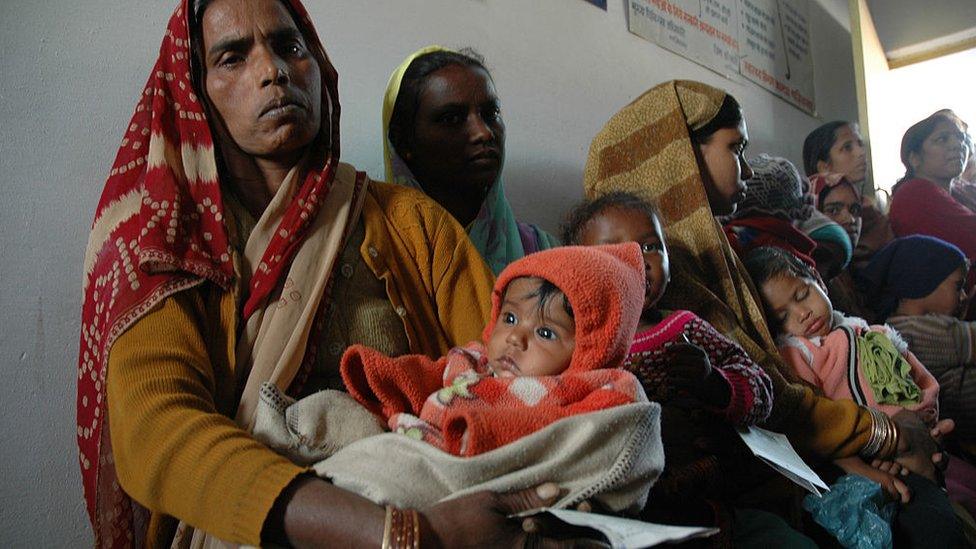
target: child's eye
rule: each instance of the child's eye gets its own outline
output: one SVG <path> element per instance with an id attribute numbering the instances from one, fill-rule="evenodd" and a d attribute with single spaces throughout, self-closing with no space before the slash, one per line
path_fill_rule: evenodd
<path id="1" fill-rule="evenodd" d="M 654 243 L 646 242 L 641 244 L 641 249 L 642 253 L 646 254 L 651 253 L 661 253 L 663 250 L 663 246 L 659 243 Z"/>
<path id="2" fill-rule="evenodd" d="M 517 320 L 514 314 L 507 312 L 503 314 L 503 322 L 506 324 L 513 324 L 513 325 L 517 323 Z"/>
<path id="3" fill-rule="evenodd" d="M 552 340 L 557 338 L 556 333 L 552 329 L 545 327 L 541 327 L 536 330 L 537 335 L 542 338 L 548 340 Z"/>

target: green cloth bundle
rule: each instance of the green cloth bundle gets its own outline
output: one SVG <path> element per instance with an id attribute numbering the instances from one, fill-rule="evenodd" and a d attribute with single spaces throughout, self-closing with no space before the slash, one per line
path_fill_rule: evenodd
<path id="1" fill-rule="evenodd" d="M 878 404 L 905 406 L 919 403 L 921 399 L 921 390 L 911 377 L 911 366 L 885 334 L 871 331 L 861 335 L 858 342 L 858 357 L 860 366 L 873 392 Z"/>

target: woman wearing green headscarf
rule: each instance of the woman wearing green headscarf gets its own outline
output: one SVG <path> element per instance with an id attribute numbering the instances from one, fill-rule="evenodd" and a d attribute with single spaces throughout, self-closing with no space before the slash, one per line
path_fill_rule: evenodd
<path id="1" fill-rule="evenodd" d="M 505 128 L 500 112 L 500 104 L 490 75 L 478 55 L 468 51 L 455 52 L 438 46 L 428 46 L 410 55 L 392 74 L 385 94 L 383 112 L 384 154 L 387 181 L 418 188 L 443 206 L 465 227 L 470 238 L 494 273 L 499 273 L 508 263 L 525 255 L 558 245 L 558 240 L 536 226 L 518 222 L 506 198 L 500 176 L 504 160 Z"/>

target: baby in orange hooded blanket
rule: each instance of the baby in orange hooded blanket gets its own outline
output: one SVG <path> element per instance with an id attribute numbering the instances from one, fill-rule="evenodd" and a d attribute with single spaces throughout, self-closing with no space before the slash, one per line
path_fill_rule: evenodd
<path id="1" fill-rule="evenodd" d="M 391 430 L 425 441 L 449 453 L 461 456 L 474 456 L 499 447 L 537 431 L 562 418 L 647 400 L 635 376 L 618 368 L 623 364 L 642 309 L 644 289 L 644 263 L 637 243 L 591 247 L 563 247 L 532 254 L 509 265 L 498 277 L 493 294 L 492 318 L 480 340 L 454 349 L 446 356 L 436 360 L 417 354 L 392 358 L 365 346 L 351 346 L 342 357 L 341 374 L 350 395 L 371 411 L 385 419 Z"/>

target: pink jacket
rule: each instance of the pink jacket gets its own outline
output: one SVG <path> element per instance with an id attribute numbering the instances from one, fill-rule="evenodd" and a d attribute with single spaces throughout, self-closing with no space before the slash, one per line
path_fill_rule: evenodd
<path id="1" fill-rule="evenodd" d="M 907 344 L 895 330 L 886 325 L 868 325 L 864 320 L 856 317 L 846 317 L 834 312 L 833 329 L 824 337 L 810 339 L 794 336 L 783 337 L 780 341 L 780 352 L 792 366 L 800 378 L 820 388 L 825 395 L 833 399 L 848 399 L 881 411 L 891 416 L 903 409 L 915 411 L 931 426 L 938 420 L 938 382 L 908 349 Z M 896 405 L 879 405 L 870 384 L 857 361 L 857 337 L 869 331 L 885 333 L 909 364 L 911 378 L 922 392 L 920 402 L 903 408 Z"/>

